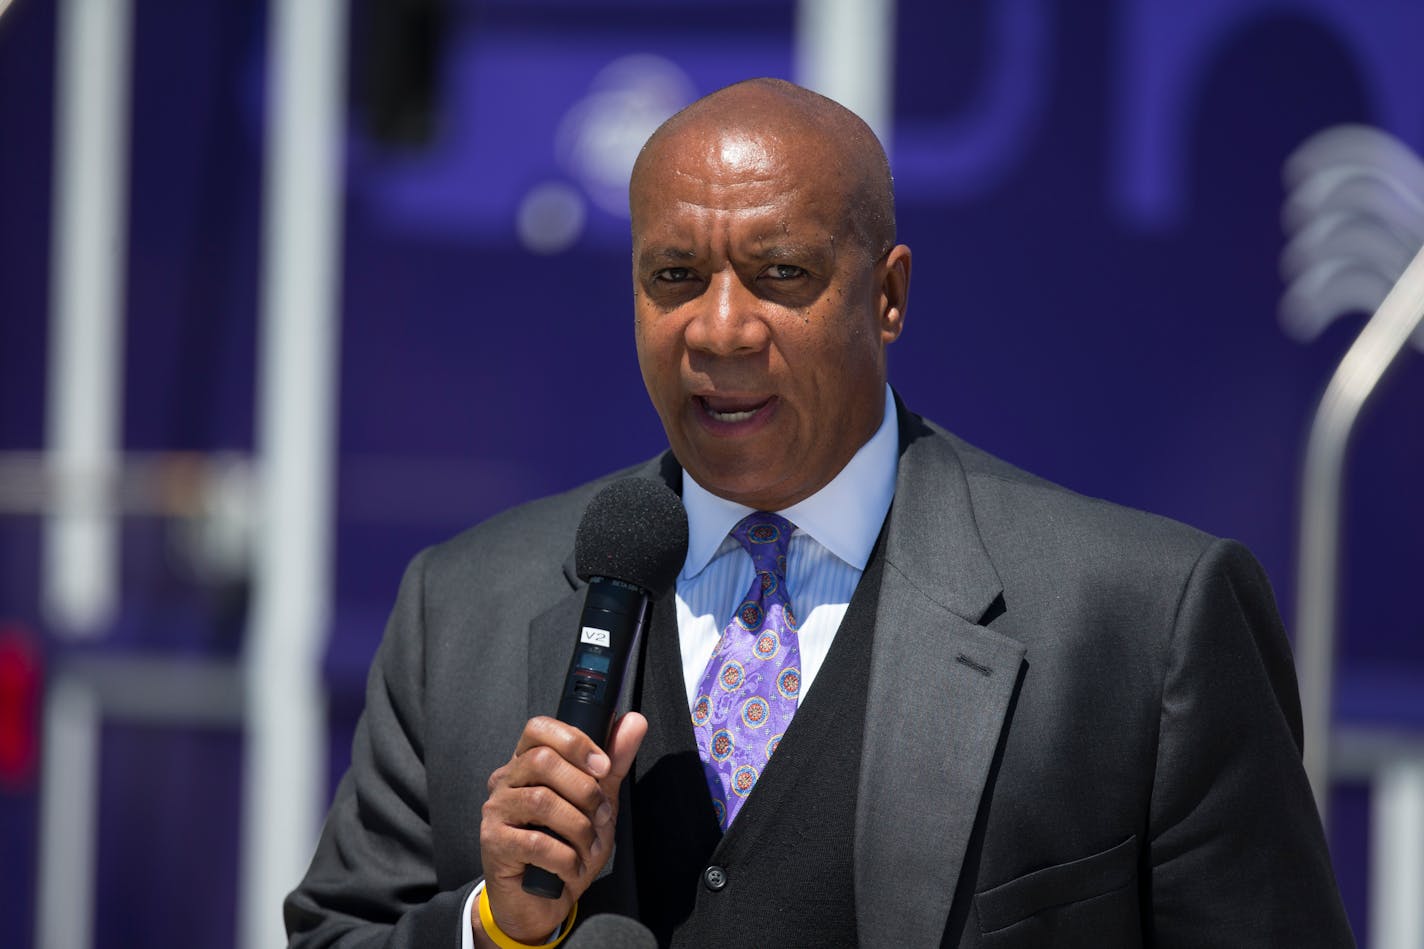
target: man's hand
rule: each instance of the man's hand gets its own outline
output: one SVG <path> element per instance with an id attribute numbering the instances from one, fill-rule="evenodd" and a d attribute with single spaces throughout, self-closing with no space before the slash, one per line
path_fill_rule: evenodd
<path id="1" fill-rule="evenodd" d="M 481 827 L 481 854 L 491 911 L 500 930 L 519 942 L 541 944 L 559 925 L 608 860 L 612 852 L 621 786 L 648 728 L 644 716 L 632 711 L 614 723 L 606 753 L 578 729 L 549 717 L 537 717 L 527 722 L 510 761 L 491 774 Z M 527 864 L 543 867 L 563 879 L 564 896 L 556 901 L 524 893 L 520 882 Z M 478 944 L 486 944 L 477 908 L 472 907 L 471 924 Z M 535 829 L 536 825 L 554 831 L 563 841 Z"/>

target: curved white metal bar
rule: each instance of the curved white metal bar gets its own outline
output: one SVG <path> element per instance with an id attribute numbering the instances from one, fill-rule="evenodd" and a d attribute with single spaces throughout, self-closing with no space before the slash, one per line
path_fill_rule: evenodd
<path id="1" fill-rule="evenodd" d="M 1326 389 L 1313 420 L 1306 451 L 1300 518 L 1300 542 L 1295 619 L 1297 635 L 1296 647 L 1305 733 L 1304 764 L 1323 820 L 1326 815 L 1337 625 L 1338 565 L 1344 466 L 1349 438 L 1362 407 L 1424 318 L 1424 251 L 1420 250 L 1346 353 Z"/>

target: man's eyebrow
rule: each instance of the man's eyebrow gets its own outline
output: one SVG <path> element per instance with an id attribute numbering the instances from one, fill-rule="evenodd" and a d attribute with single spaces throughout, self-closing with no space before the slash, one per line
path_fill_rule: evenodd
<path id="1" fill-rule="evenodd" d="M 822 260 L 831 254 L 827 248 L 809 244 L 781 242 L 769 244 L 752 246 L 748 251 L 748 256 L 754 260 L 774 261 L 797 260 Z"/>
<path id="2" fill-rule="evenodd" d="M 639 263 L 643 266 L 649 266 L 660 263 L 684 263 L 697 260 L 697 253 L 690 248 L 675 246 L 663 246 L 644 249 L 639 255 Z"/>

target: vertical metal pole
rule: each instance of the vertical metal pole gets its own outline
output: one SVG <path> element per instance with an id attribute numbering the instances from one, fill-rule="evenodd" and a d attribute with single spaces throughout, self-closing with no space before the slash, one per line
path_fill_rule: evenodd
<path id="1" fill-rule="evenodd" d="M 252 618 L 244 654 L 246 745 L 242 867 L 238 946 L 247 949 L 284 944 L 280 903 L 306 867 L 316 840 L 327 754 L 320 662 L 330 614 L 336 373 L 346 22 L 346 0 L 274 0 L 270 9 L 270 89 L 264 205 L 257 443 L 260 492 Z"/>
<path id="2" fill-rule="evenodd" d="M 1424 759 L 1392 762 L 1375 775 L 1372 791 L 1369 933 L 1371 949 L 1424 949 Z"/>
<path id="3" fill-rule="evenodd" d="M 132 0 L 63 0 L 57 12 L 55 127 L 50 287 L 51 325 L 46 402 L 47 467 L 55 477 L 53 510 L 44 523 L 41 559 L 41 604 L 52 632 L 65 637 L 95 637 L 111 622 L 118 605 L 117 528 L 106 489 L 117 472 L 121 443 L 122 307 L 125 263 Z M 35 944 L 41 949 L 86 949 L 93 931 L 100 713 L 89 689 L 61 676 L 51 684 L 44 706 Z"/>
<path id="4" fill-rule="evenodd" d="M 799 0 L 797 7 L 795 47 L 796 82 L 837 101 L 862 118 L 889 151 L 893 119 L 893 58 L 896 0 Z"/>
<path id="5" fill-rule="evenodd" d="M 112 619 L 117 609 L 117 527 L 106 490 L 117 475 L 122 403 L 122 315 L 126 237 L 132 0 L 64 0 L 58 10 L 50 340 L 46 423 L 50 470 L 55 479 L 54 509 L 44 525 L 41 598 L 50 626 L 57 635 L 96 636 Z"/>
<path id="6" fill-rule="evenodd" d="M 52 683 L 45 700 L 44 715 L 38 890 L 35 941 L 36 949 L 87 949 L 92 943 L 94 904 L 100 713 L 95 696 L 85 683 L 61 676 Z"/>

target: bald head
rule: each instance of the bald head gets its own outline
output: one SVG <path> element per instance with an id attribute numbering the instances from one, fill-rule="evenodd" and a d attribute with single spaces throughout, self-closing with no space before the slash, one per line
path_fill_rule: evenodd
<path id="1" fill-rule="evenodd" d="M 730 149 L 754 149 L 766 155 L 767 159 L 797 157 L 821 179 L 817 183 L 843 199 L 846 228 L 854 241 L 873 261 L 880 258 L 896 244 L 893 187 L 888 161 L 880 143 L 866 122 L 835 101 L 780 79 L 761 78 L 743 81 L 707 95 L 678 112 L 655 131 L 641 151 L 631 174 L 630 197 L 635 232 L 638 226 L 638 193 L 660 174 L 677 173 L 679 166 L 704 161 Z"/>

